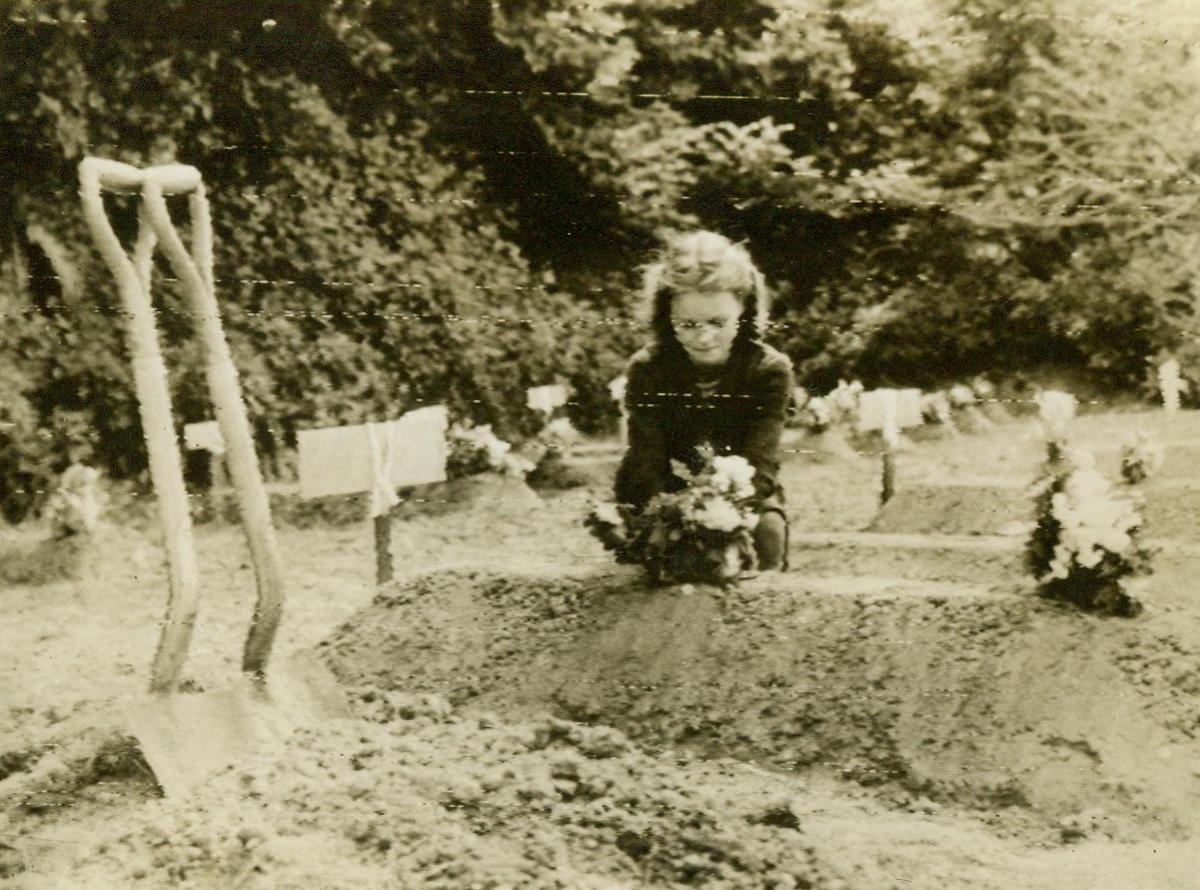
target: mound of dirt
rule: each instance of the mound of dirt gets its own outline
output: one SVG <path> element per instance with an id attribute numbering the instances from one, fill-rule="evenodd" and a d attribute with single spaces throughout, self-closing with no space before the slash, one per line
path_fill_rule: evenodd
<path id="1" fill-rule="evenodd" d="M 442 693 L 457 704 L 516 717 L 543 713 L 617 727 L 645 744 L 687 748 L 704 756 L 728 755 L 782 770 L 818 769 L 864 785 L 893 785 L 935 800 L 981 809 L 1019 807 L 1052 822 L 1083 812 L 1103 812 L 1115 837 L 1183 837 L 1196 829 L 1200 810 L 1199 742 L 1200 647 L 1174 613 L 1162 609 L 1136 621 L 1098 620 L 1026 595 L 995 593 L 961 584 L 858 579 L 851 584 L 786 575 L 764 576 L 732 592 L 684 588 L 646 589 L 631 571 L 525 574 L 456 570 L 428 574 L 384 591 L 322 646 L 343 681 L 385 689 Z"/>
<path id="2" fill-rule="evenodd" d="M 1034 507 L 1029 485 L 1019 480 L 1002 478 L 972 482 L 903 482 L 867 528 L 871 531 L 885 533 L 961 534 L 1011 534 L 1032 525 Z M 1118 486 L 1113 492 L 1118 496 L 1139 502 L 1145 536 L 1161 539 L 1195 539 L 1200 528 L 1200 481 L 1177 479 L 1157 479 L 1146 485 L 1133 487 Z"/>
<path id="3" fill-rule="evenodd" d="M 847 885 L 819 862 L 788 799 L 780 796 L 771 777 L 734 764 L 678 764 L 645 755 L 618 731 L 550 719 L 503 726 L 487 716 L 461 716 L 439 697 L 365 692 L 357 694 L 359 717 L 296 735 L 278 758 L 220 775 L 195 799 L 149 803 L 127 824 L 81 853 L 71 874 L 54 876 L 57 887 L 234 887 L 264 890 L 347 890 L 365 888 L 607 890 L 678 887 L 840 890 Z"/>
<path id="4" fill-rule="evenodd" d="M 42 539 L 35 542 L 6 540 L 0 537 L 0 586 L 13 585 L 43 585 L 78 576 L 82 565 L 96 546 L 92 535 L 76 535 L 58 539 Z"/>
<path id="5" fill-rule="evenodd" d="M 964 534 L 1001 534 L 1023 523 L 1033 523 L 1033 505 L 1026 485 L 935 485 L 920 483 L 906 485 L 902 483 L 869 526 L 868 530 L 881 533 Z"/>

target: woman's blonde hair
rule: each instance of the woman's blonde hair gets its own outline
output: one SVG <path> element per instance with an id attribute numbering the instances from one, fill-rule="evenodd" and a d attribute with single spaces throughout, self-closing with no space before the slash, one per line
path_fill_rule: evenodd
<path id="1" fill-rule="evenodd" d="M 678 343 L 671 321 L 671 308 L 674 297 L 682 293 L 709 293 L 730 292 L 741 301 L 743 308 L 739 321 L 738 341 L 753 339 L 764 334 L 768 320 L 770 299 L 765 280 L 744 247 L 715 232 L 700 230 L 684 233 L 675 233 L 666 237 L 664 246 L 643 270 L 643 312 L 659 344 Z"/>

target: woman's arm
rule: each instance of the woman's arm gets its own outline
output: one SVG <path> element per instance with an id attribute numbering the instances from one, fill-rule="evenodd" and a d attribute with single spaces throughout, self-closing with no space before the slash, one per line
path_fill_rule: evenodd
<path id="1" fill-rule="evenodd" d="M 615 483 L 615 494 L 618 502 L 642 507 L 664 488 L 671 474 L 665 441 L 663 421 L 665 413 L 659 392 L 662 386 L 654 382 L 648 354 L 644 349 L 631 359 L 626 371 L 625 407 L 627 418 L 627 447 L 617 471 Z"/>
<path id="2" fill-rule="evenodd" d="M 790 360 L 781 353 L 771 351 L 751 376 L 742 454 L 755 469 L 754 484 L 758 498 L 765 498 L 776 492 L 780 463 L 781 440 L 786 418 L 787 407 L 792 396 L 794 377 Z"/>

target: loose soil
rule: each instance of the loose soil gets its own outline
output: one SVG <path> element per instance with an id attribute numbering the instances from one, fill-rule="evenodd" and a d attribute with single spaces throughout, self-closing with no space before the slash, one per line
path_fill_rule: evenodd
<path id="1" fill-rule="evenodd" d="M 951 526 L 936 527 L 937 504 L 879 516 L 877 445 L 854 437 L 837 441 L 792 440 L 785 475 L 795 540 L 792 573 L 754 578 L 735 590 L 646 588 L 638 572 L 614 567 L 578 521 L 612 469 L 601 459 L 587 466 L 588 485 L 563 492 L 444 492 L 436 511 L 409 506 L 393 527 L 398 581 L 375 590 L 369 524 L 310 513 L 288 500 L 278 536 L 289 571 L 289 608 L 278 648 L 320 651 L 341 679 L 355 716 L 299 731 L 281 751 L 215 777 L 193 800 L 164 800 L 120 724 L 121 706 L 142 696 L 166 587 L 152 523 L 133 514 L 95 540 L 75 577 L 5 587 L 0 602 L 0 885 L 35 888 L 649 887 L 790 888 L 1180 888 L 1196 886 L 1200 805 L 1200 626 L 1184 553 L 1171 572 L 1141 581 L 1148 608 L 1137 620 L 1098 619 L 1038 600 L 1003 558 L 985 484 L 974 517 L 966 500 Z M 238 529 L 214 521 L 196 528 L 204 604 L 187 673 L 188 689 L 218 689 L 233 678 L 253 598 L 252 574 Z M 899 486 L 1000 477 L 1029 482 L 1040 457 L 1035 424 L 1020 419 L 959 436 L 914 441 L 899 457 Z M 1120 431 L 1156 427 L 1167 441 L 1200 441 L 1200 425 L 1189 412 L 1169 420 L 1159 415 L 1094 414 L 1076 421 L 1081 441 L 1111 446 Z M 869 527 L 918 541 L 899 566 L 893 543 L 856 534 Z M 36 546 L 38 530 L 0 534 L 0 550 Z M 836 534 L 851 542 L 805 551 L 804 537 Z M 1184 518 L 1170 527 L 1172 540 L 1197 543 Z M 975 549 L 933 536 L 949 533 L 984 542 Z"/>

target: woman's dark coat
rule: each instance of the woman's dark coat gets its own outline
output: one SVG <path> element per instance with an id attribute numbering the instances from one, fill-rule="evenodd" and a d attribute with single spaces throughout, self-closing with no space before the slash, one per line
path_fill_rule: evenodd
<path id="1" fill-rule="evenodd" d="M 677 343 L 655 344 L 643 348 L 630 359 L 626 369 L 627 448 L 616 475 L 615 494 L 619 502 L 643 507 L 658 492 L 679 490 L 685 484 L 671 473 L 671 459 L 694 465 L 697 445 L 708 441 L 718 453 L 742 455 L 755 469 L 754 483 L 760 511 L 771 510 L 782 512 L 783 492 L 778 480 L 781 436 L 795 381 L 789 358 L 758 339 L 738 342 L 709 395 L 701 387 L 705 374 L 693 364 Z"/>

